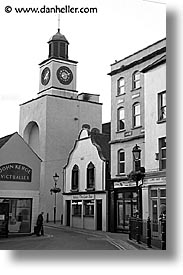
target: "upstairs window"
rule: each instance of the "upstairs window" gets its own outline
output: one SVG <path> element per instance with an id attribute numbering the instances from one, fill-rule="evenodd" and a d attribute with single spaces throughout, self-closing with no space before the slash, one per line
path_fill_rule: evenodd
<path id="1" fill-rule="evenodd" d="M 159 141 L 159 169 L 161 170 L 165 170 L 166 168 L 166 137 L 162 137 L 164 138 L 160 138 Z"/>
<path id="2" fill-rule="evenodd" d="M 87 170 L 87 189 L 94 189 L 95 187 L 95 167 L 91 161 L 88 165 Z"/>
<path id="3" fill-rule="evenodd" d="M 122 149 L 118 151 L 118 173 L 120 174 L 124 174 L 125 172 L 125 153 L 123 149 Z"/>
<path id="4" fill-rule="evenodd" d="M 135 71 L 132 76 L 132 89 L 137 89 L 141 87 L 140 78 L 140 72 L 139 71 Z"/>
<path id="5" fill-rule="evenodd" d="M 125 114 L 123 106 L 122 108 L 119 108 L 117 112 L 117 116 L 119 116 L 117 118 L 118 122 L 117 129 L 118 131 L 126 129 L 125 128 Z"/>
<path id="6" fill-rule="evenodd" d="M 117 83 L 118 83 L 117 86 L 118 84 L 118 89 L 117 94 L 120 95 L 124 94 L 125 92 L 125 81 L 123 77 L 119 79 Z"/>
<path id="7" fill-rule="evenodd" d="M 77 191 L 78 189 L 78 183 L 79 173 L 79 169 L 77 165 L 74 165 L 73 169 L 72 170 L 72 180 L 71 189 Z"/>
<path id="8" fill-rule="evenodd" d="M 158 120 L 161 121 L 166 119 L 166 91 L 159 93 L 158 96 Z"/>
<path id="9" fill-rule="evenodd" d="M 140 107 L 140 103 L 135 103 L 133 106 L 132 110 L 133 112 L 133 126 L 134 128 L 137 127 L 141 126 L 141 122 L 140 119 L 141 121 Z"/>

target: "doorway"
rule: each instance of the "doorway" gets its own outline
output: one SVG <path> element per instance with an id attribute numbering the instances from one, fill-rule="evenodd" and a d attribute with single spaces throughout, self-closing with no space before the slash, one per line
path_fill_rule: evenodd
<path id="1" fill-rule="evenodd" d="M 102 200 L 96 200 L 97 208 L 97 230 L 102 230 Z"/>
<path id="2" fill-rule="evenodd" d="M 9 204 L 7 203 L 0 203 L 0 237 L 8 237 L 8 227 L 9 211 Z"/>
<path id="3" fill-rule="evenodd" d="M 67 211 L 66 222 L 66 226 L 70 226 L 70 212 L 71 208 L 70 210 L 71 206 L 71 202 L 72 201 L 68 200 L 66 202 L 67 206 L 66 204 Z"/>

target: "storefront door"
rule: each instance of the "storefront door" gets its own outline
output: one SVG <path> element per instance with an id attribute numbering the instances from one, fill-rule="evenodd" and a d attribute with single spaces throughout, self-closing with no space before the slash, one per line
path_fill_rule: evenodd
<path id="1" fill-rule="evenodd" d="M 9 210 L 9 204 L 7 203 L 0 203 L 0 237 L 8 237 L 8 226 Z"/>
<path id="2" fill-rule="evenodd" d="M 116 228 L 117 231 L 125 230 L 125 231 L 129 229 L 129 218 L 135 215 L 137 208 L 137 196 L 136 191 L 129 191 L 125 192 L 117 193 L 116 208 L 117 219 Z"/>

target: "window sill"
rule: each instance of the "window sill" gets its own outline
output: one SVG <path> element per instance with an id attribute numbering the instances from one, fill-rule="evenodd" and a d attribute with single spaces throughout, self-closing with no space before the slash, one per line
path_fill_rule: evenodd
<path id="1" fill-rule="evenodd" d="M 126 94 L 127 93 L 123 93 L 123 94 L 116 95 L 117 98 L 122 96 Z"/>
<path id="2" fill-rule="evenodd" d="M 140 88 L 134 88 L 130 91 L 132 92 L 140 90 L 142 87 L 138 87 Z"/>
<path id="3" fill-rule="evenodd" d="M 131 128 L 131 130 L 139 129 L 143 127 L 142 126 L 139 126 Z"/>
<path id="4" fill-rule="evenodd" d="M 167 122 L 166 121 L 166 119 L 161 119 L 163 120 L 159 120 L 155 123 L 159 124 Z"/>
<path id="5" fill-rule="evenodd" d="M 117 130 L 116 133 L 121 133 L 126 131 L 126 129 L 121 129 L 123 130 Z"/>
<path id="6" fill-rule="evenodd" d="M 77 189 L 71 189 L 70 192 L 79 192 L 79 191 L 78 187 Z"/>

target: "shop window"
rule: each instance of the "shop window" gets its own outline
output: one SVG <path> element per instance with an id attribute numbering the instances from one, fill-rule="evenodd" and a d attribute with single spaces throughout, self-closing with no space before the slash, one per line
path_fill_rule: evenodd
<path id="1" fill-rule="evenodd" d="M 81 216 L 82 208 L 82 201 L 73 201 L 72 204 L 72 215 L 75 216 Z"/>
<path id="2" fill-rule="evenodd" d="M 87 216 L 94 216 L 94 200 L 85 200 L 84 203 L 84 215 Z"/>
<path id="3" fill-rule="evenodd" d="M 124 150 L 119 150 L 118 153 L 118 173 L 120 174 L 124 174 L 125 172 L 125 154 Z"/>
<path id="4" fill-rule="evenodd" d="M 9 232 L 25 233 L 29 233 L 31 230 L 31 221 L 32 203 L 32 199 L 3 199 L 3 202 L 8 202 L 9 204 L 9 222 L 8 229 L 9 227 Z"/>
<path id="5" fill-rule="evenodd" d="M 77 165 L 74 165 L 73 169 L 72 170 L 72 180 L 71 189 L 74 191 L 78 191 L 78 183 L 79 173 L 79 169 Z"/>
<path id="6" fill-rule="evenodd" d="M 139 120 L 141 120 L 140 107 L 140 103 L 135 103 L 132 108 L 133 115 L 132 113 L 133 119 L 133 125 L 134 129 L 135 127 L 139 127 L 141 125 L 141 121 Z"/>
<path id="7" fill-rule="evenodd" d="M 162 137 L 164 138 L 160 138 L 159 141 L 159 169 L 161 170 L 165 170 L 166 168 L 166 137 Z"/>
<path id="8" fill-rule="evenodd" d="M 117 120 L 118 122 L 117 125 L 118 123 L 117 128 L 118 131 L 126 129 L 125 128 L 125 112 L 123 107 L 122 107 L 118 109 L 117 112 Z"/>
<path id="9" fill-rule="evenodd" d="M 141 85 L 140 80 L 140 72 L 139 71 L 135 71 L 132 76 L 132 89 L 136 89 L 140 88 Z"/>
<path id="10" fill-rule="evenodd" d="M 94 189 L 95 187 L 95 167 L 91 161 L 88 165 L 87 170 L 87 189 Z"/>
<path id="11" fill-rule="evenodd" d="M 166 120 L 166 91 L 159 93 L 158 96 L 158 121 Z"/>
<path id="12" fill-rule="evenodd" d="M 125 93 L 125 81 L 123 77 L 119 79 L 117 83 L 117 90 L 118 88 L 117 93 L 119 95 L 121 95 Z"/>

